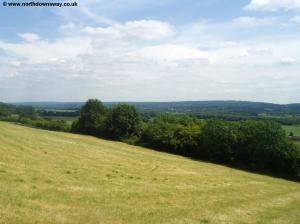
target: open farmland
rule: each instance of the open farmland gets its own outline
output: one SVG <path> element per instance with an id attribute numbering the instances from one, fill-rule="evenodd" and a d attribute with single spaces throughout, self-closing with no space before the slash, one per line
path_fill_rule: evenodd
<path id="1" fill-rule="evenodd" d="M 291 131 L 295 136 L 300 136 L 300 125 L 284 125 L 283 127 L 287 134 L 288 136 Z M 293 141 L 294 143 L 298 145 L 299 151 L 300 149 L 300 141 Z"/>
<path id="2" fill-rule="evenodd" d="M 293 132 L 294 135 L 296 135 L 300 136 L 300 125 L 293 125 L 287 126 L 289 125 L 284 125 L 283 127 L 286 131 L 288 135 L 290 132 Z"/>

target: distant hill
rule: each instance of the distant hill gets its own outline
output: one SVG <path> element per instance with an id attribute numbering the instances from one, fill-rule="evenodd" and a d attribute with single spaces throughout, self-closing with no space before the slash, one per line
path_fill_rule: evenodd
<path id="1" fill-rule="evenodd" d="M 12 103 L 10 104 L 21 106 L 30 106 L 41 109 L 65 109 L 63 110 L 70 109 L 78 109 L 85 103 L 83 102 L 20 102 L 16 103 Z"/>
<path id="2" fill-rule="evenodd" d="M 3 103 L 0 102 L 0 117 L 9 114 L 15 114 L 32 115 L 34 112 L 34 108 L 32 106 L 18 105 L 9 104 Z"/>
<path id="3" fill-rule="evenodd" d="M 281 113 L 300 114 L 300 104 L 286 104 L 286 105 L 267 103 L 260 102 L 238 101 L 183 101 L 179 102 L 125 102 L 134 106 L 140 110 L 149 111 L 173 112 L 180 113 L 190 113 L 211 111 L 245 113 L 249 114 L 256 115 L 260 113 Z M 22 102 L 20 103 L 14 103 L 15 105 L 32 106 L 36 108 L 61 109 L 79 109 L 85 102 Z M 120 102 L 105 102 L 106 106 L 111 106 Z"/>

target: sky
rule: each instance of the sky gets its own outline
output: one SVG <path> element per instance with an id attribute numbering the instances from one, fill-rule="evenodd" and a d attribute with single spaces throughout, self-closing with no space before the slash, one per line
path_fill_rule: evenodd
<path id="1" fill-rule="evenodd" d="M 174 101 L 197 100 L 242 100 L 279 103 L 300 103 L 300 0 L 159 0 L 77 0 L 78 7 L 3 7 L 4 0 L 0 0 L 0 102 L 47 101 L 84 101 L 90 98 L 97 98 L 103 101 Z M 39 0 L 39 2 L 74 2 L 74 0 Z M 6 2 L 15 2 L 18 0 L 6 0 Z M 21 0 L 18 2 L 32 2 Z"/>

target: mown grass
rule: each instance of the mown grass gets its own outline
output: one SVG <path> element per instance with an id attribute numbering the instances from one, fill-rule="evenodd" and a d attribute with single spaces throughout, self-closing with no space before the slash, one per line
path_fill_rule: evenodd
<path id="1" fill-rule="evenodd" d="M 113 142 L 85 136 L 39 130 L 6 123 L 0 121 L 0 223 L 76 223 L 177 223 L 300 223 L 300 184 L 284 180 L 237 170 L 222 166 L 209 163 L 195 161 L 177 156 L 158 152 L 117 142 Z"/>

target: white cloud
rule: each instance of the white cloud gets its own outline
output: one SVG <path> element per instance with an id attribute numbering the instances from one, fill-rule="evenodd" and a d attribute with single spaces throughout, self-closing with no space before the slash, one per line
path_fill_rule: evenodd
<path id="1" fill-rule="evenodd" d="M 297 59 L 296 58 L 288 57 L 284 57 L 286 58 L 282 58 L 280 61 L 281 64 L 286 65 L 292 65 L 297 64 Z"/>
<path id="2" fill-rule="evenodd" d="M 274 24 L 275 20 L 274 18 L 266 18 L 248 17 L 239 17 L 233 20 L 233 21 L 235 24 L 250 27 L 261 26 L 265 26 Z"/>
<path id="3" fill-rule="evenodd" d="M 173 27 L 169 24 L 165 22 L 156 21 L 152 20 L 143 20 L 139 21 L 127 22 L 125 25 L 126 29 L 128 33 L 129 34 L 133 36 L 140 37 L 147 40 L 152 40 L 164 38 L 169 37 L 173 35 L 174 31 Z"/>
<path id="4" fill-rule="evenodd" d="M 25 34 L 18 34 L 28 41 L 19 43 L 0 42 L 0 46 L 7 54 L 16 56 L 18 60 L 20 58 L 28 63 L 34 64 L 49 63 L 56 63 L 65 60 L 74 60 L 82 55 L 97 54 L 100 52 L 107 57 L 125 57 L 136 54 L 144 46 L 143 41 L 150 43 L 163 40 L 173 35 L 174 31 L 173 27 L 169 24 L 161 21 L 145 20 L 139 21 L 130 21 L 123 24 L 116 24 L 106 27 L 79 27 L 72 23 L 63 25 L 60 29 L 62 36 L 54 41 L 39 39 L 37 35 L 27 33 Z M 177 55 L 181 55 L 182 51 L 178 51 L 178 47 L 177 52 L 173 52 Z M 181 58 L 186 58 L 188 53 L 185 53 Z M 142 41 L 141 43 L 137 40 Z"/>
<path id="5" fill-rule="evenodd" d="M 300 24 L 300 16 L 295 16 L 291 18 L 291 22 L 293 22 L 299 24 Z"/>
<path id="6" fill-rule="evenodd" d="M 250 49 L 249 48 L 248 53 L 252 54 L 261 55 L 267 55 L 272 54 L 272 49 L 268 47 L 255 47 Z"/>
<path id="7" fill-rule="evenodd" d="M 22 39 L 28 42 L 34 42 L 38 40 L 39 40 L 39 35 L 38 35 L 34 33 L 20 33 L 22 34 L 18 34 Z"/>
<path id="8" fill-rule="evenodd" d="M 0 96 L 6 100 L 59 100 L 72 101 L 85 100 L 91 97 L 96 97 L 106 101 L 117 100 L 180 100 L 235 99 L 269 101 L 279 102 L 295 101 L 300 83 L 298 76 L 299 68 L 298 64 L 300 43 L 299 39 L 285 36 L 264 36 L 264 38 L 234 39 L 223 34 L 231 33 L 237 36 L 245 26 L 240 24 L 251 23 L 245 28 L 250 32 L 257 27 L 257 19 L 244 18 L 225 23 L 214 23 L 208 22 L 189 25 L 173 28 L 172 24 L 161 21 L 144 20 L 138 21 L 133 21 L 105 26 L 85 26 L 72 23 L 63 25 L 60 30 L 60 36 L 53 40 L 38 39 L 34 42 L 8 42 L 0 41 L 0 47 L 6 56 L 1 58 L 0 89 Z M 279 88 L 283 93 L 279 98 L 277 93 Z M 294 66 L 281 66 L 285 63 Z M 85 91 L 76 91 L 81 88 Z"/>
<path id="9" fill-rule="evenodd" d="M 246 10 L 261 11 L 276 11 L 282 9 L 287 10 L 298 9 L 299 11 L 300 7 L 300 0 L 251 0 L 251 2 L 246 6 L 245 7 Z"/>
<path id="10" fill-rule="evenodd" d="M 152 20 L 142 20 L 138 21 L 130 21 L 123 24 L 115 24 L 106 28 L 100 27 L 96 28 L 92 27 L 87 27 L 82 30 L 90 34 L 109 35 L 114 38 L 127 36 L 141 39 L 146 40 L 157 40 L 169 37 L 174 34 L 174 28 L 169 24 L 165 22 L 158 21 Z"/>
<path id="11" fill-rule="evenodd" d="M 79 7 L 80 12 L 84 14 L 86 16 L 97 22 L 105 24 L 110 25 L 116 24 L 116 21 L 97 15 L 99 14 L 94 13 L 87 7 L 83 5 Z"/>
<path id="12" fill-rule="evenodd" d="M 10 65 L 16 67 L 22 66 L 20 65 L 23 64 L 19 61 L 14 60 L 10 62 Z"/>
<path id="13" fill-rule="evenodd" d="M 48 63 L 52 61 L 59 59 L 72 59 L 76 57 L 81 54 L 85 54 L 91 51 L 89 39 L 80 37 L 74 37 L 70 38 L 66 37 L 68 38 L 63 38 L 59 40 L 52 42 L 41 40 L 34 42 L 18 43 L 14 43 L 0 42 L 0 47 L 10 55 L 14 55 L 18 58 L 24 59 L 27 63 L 37 64 L 38 63 Z"/>
<path id="14" fill-rule="evenodd" d="M 164 45 L 160 45 L 143 47 L 139 52 L 141 56 L 152 60 L 162 61 L 163 60 L 177 60 L 196 59 L 204 59 L 206 56 L 206 54 L 201 52 L 200 50 L 179 45 L 171 44 L 162 44 Z"/>

